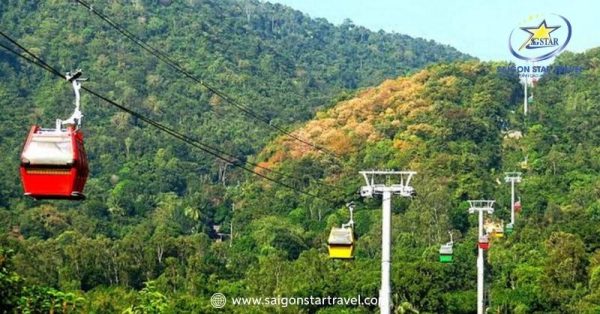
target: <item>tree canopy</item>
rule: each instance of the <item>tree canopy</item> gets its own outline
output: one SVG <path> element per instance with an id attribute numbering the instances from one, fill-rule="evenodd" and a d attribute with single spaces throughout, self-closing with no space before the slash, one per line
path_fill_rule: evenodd
<path id="1" fill-rule="evenodd" d="M 216 291 L 230 297 L 378 296 L 381 225 L 380 200 L 359 198 L 357 191 L 363 183 L 357 171 L 369 169 L 417 170 L 413 183 L 418 195 L 411 200 L 393 199 L 393 300 L 398 313 L 473 313 L 475 305 L 476 220 L 468 215 L 466 199 L 496 199 L 495 221 L 509 220 L 510 188 L 503 181 L 504 171 L 523 171 L 524 181 L 516 187 L 523 206 L 512 236 L 493 240 L 487 259 L 487 300 L 491 311 L 501 313 L 593 313 L 600 310 L 600 175 L 600 137 L 599 48 L 578 54 L 564 52 L 554 63 L 584 68 L 583 73 L 545 75 L 532 90 L 534 101 L 527 116 L 522 115 L 523 91 L 517 76 L 495 71 L 502 63 L 478 62 L 452 48 L 409 36 L 370 31 L 349 21 L 337 26 L 279 5 L 254 1 L 93 1 L 93 6 L 191 71 L 268 118 L 270 122 L 328 150 L 330 155 L 281 135 L 240 113 L 223 99 L 179 75 L 72 1 L 8 1 L 0 2 L 0 20 L 5 30 L 49 63 L 66 71 L 81 67 L 91 80 L 85 84 L 114 100 L 240 158 L 261 165 L 256 169 L 306 194 L 249 175 L 172 138 L 84 93 L 83 97 L 84 125 L 91 175 L 85 190 L 88 197 L 84 202 L 35 201 L 22 197 L 18 174 L 19 155 L 29 124 L 51 125 L 56 118 L 69 116 L 73 96 L 68 86 L 0 49 L 0 147 L 3 151 L 0 174 L 0 307 L 4 312 L 99 313 L 216 313 L 209 300 Z M 355 201 L 356 257 L 351 261 L 328 260 L 326 242 L 330 228 L 348 221 L 347 201 Z M 292 313 L 370 313 L 374 307 L 292 305 L 280 311 Z M 448 241 L 448 230 L 455 236 L 455 263 L 441 265 L 437 258 L 439 245 Z M 278 311 L 271 307 L 235 307 L 229 304 L 225 310 L 238 313 Z M 521 138 L 508 136 L 519 130 Z"/>

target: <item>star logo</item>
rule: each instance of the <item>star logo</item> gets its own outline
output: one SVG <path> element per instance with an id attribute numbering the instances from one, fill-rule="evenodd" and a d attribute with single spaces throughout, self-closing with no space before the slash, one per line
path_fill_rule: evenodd
<path id="1" fill-rule="evenodd" d="M 508 48 L 513 56 L 521 60 L 532 62 L 536 62 L 549 59 L 561 53 L 566 48 L 570 41 L 572 33 L 572 26 L 569 20 L 563 16 L 556 14 L 538 14 L 531 15 L 518 26 L 511 31 L 508 40 Z"/>
<path id="2" fill-rule="evenodd" d="M 550 47 L 559 46 L 558 38 L 552 38 L 551 33 L 560 28 L 560 26 L 548 26 L 545 19 L 536 27 L 520 27 L 520 29 L 530 34 L 529 38 L 523 43 L 519 49 L 520 52 L 524 48 L 529 49 L 533 49 Z"/>

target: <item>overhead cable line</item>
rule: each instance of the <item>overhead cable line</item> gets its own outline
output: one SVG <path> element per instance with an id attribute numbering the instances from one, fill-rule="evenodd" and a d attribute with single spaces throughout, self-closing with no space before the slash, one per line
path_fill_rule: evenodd
<path id="1" fill-rule="evenodd" d="M 175 61 L 170 58 L 169 55 L 155 48 L 143 41 L 123 27 L 110 19 L 110 18 L 94 9 L 92 5 L 83 0 L 74 0 L 104 21 L 120 33 L 148 52 L 167 64 L 188 78 L 204 87 L 241 111 L 248 116 L 257 120 L 267 125 L 283 135 L 287 136 L 306 145 L 310 146 L 339 160 L 339 156 L 335 153 L 321 146 L 314 144 L 309 141 L 302 138 L 283 128 L 272 123 L 270 119 L 254 111 L 247 106 L 239 102 L 232 97 L 203 80 L 195 76 L 185 69 Z"/>
<path id="2" fill-rule="evenodd" d="M 291 185 L 272 178 L 253 170 L 246 166 L 250 162 L 243 162 L 234 156 L 224 153 L 228 156 L 224 158 L 221 151 L 186 135 L 178 132 L 171 128 L 164 125 L 133 110 L 115 102 L 82 85 L 82 89 L 108 103 L 129 114 L 182 141 L 214 157 L 255 175 L 296 192 L 302 194 L 315 198 L 319 198 L 327 201 L 331 201 L 319 196 L 296 188 Z M 28 56 L 23 55 L 15 50 L 5 45 L 0 43 L 0 47 L 29 62 L 63 79 L 67 78 L 60 72 L 51 66 L 0 30 L 0 35 L 25 52 Z M 235 158 L 235 160 L 228 159 L 227 157 L 231 157 Z"/>
<path id="3" fill-rule="evenodd" d="M 67 79 L 64 75 L 49 65 L 43 60 L 32 53 L 13 39 L 4 33 L 0 31 L 0 35 L 1 35 L 13 44 L 34 58 L 35 60 L 29 59 L 6 46 L 2 45 L 2 47 L 14 53 L 30 62 L 34 63 L 48 71 L 64 79 Z M 193 140 L 201 144 L 205 147 L 219 154 L 224 155 L 230 158 L 229 163 L 234 164 L 235 162 L 244 163 L 281 176 L 301 182 L 302 179 L 262 166 L 259 164 L 247 161 L 243 161 L 238 157 L 218 149 L 208 144 L 202 143 L 195 139 L 191 138 Z M 321 186 L 341 190 L 340 187 L 325 183 L 320 182 L 313 178 L 314 183 Z M 92 92 L 83 87 L 82 87 L 85 91 Z M 103 99 L 108 102 L 108 99 Z"/>
<path id="4" fill-rule="evenodd" d="M 277 130 L 282 134 L 292 138 L 323 152 L 335 158 L 334 160 L 339 160 L 339 156 L 327 149 L 309 142 L 276 125 L 271 124 L 269 119 L 253 111 L 247 106 L 240 103 L 234 99 L 203 80 L 195 76 L 185 69 L 175 61 L 170 58 L 169 55 L 143 41 L 125 28 L 121 26 L 102 13 L 95 10 L 93 6 L 84 0 L 74 0 L 92 12 L 120 33 L 148 52 L 178 71 L 188 78 L 203 86 L 227 102 L 233 105 L 247 115 L 260 121 Z M 278 174 L 282 176 L 289 177 L 299 180 L 299 179 L 269 168 L 254 163 L 246 162 L 261 169 Z M 342 190 L 340 187 L 321 182 L 314 178 L 312 182 L 322 186 Z M 238 158 L 232 155 L 232 158 Z"/>

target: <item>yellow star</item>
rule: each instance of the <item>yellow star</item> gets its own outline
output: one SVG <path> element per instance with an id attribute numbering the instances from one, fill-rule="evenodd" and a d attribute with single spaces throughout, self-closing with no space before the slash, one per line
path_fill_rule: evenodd
<path id="1" fill-rule="evenodd" d="M 542 24 L 534 33 L 532 38 L 540 39 L 547 38 L 549 39 L 550 37 L 550 32 L 552 31 L 554 31 L 549 28 L 546 27 L 546 25 Z"/>
<path id="2" fill-rule="evenodd" d="M 536 27 L 521 27 L 521 30 L 528 32 L 530 36 L 522 45 L 519 49 L 520 50 L 527 46 L 531 43 L 532 39 L 551 39 L 550 33 L 561 27 L 559 26 L 547 26 L 546 21 L 544 20 Z"/>

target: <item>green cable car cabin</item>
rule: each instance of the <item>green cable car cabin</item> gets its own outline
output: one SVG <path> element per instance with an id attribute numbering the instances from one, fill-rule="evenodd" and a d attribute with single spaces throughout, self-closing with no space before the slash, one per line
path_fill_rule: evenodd
<path id="1" fill-rule="evenodd" d="M 447 243 L 440 246 L 439 253 L 439 261 L 443 263 L 452 263 L 453 261 L 453 239 L 452 234 L 449 230 L 450 240 L 451 241 Z"/>
<path id="2" fill-rule="evenodd" d="M 507 235 L 509 235 L 513 233 L 514 229 L 514 225 L 511 223 L 510 223 L 506 225 L 505 230 L 504 230 Z"/>
<path id="3" fill-rule="evenodd" d="M 439 253 L 439 261 L 443 263 L 452 263 L 453 261 L 453 243 L 448 243 L 440 246 Z"/>

